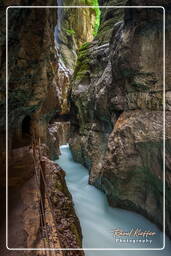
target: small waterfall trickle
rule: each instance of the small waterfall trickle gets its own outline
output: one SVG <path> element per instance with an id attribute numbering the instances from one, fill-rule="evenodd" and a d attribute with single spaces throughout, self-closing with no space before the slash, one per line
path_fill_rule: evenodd
<path id="1" fill-rule="evenodd" d="M 57 8 L 57 24 L 55 28 L 54 35 L 56 45 L 57 49 L 60 43 L 60 37 L 61 27 L 61 23 L 63 15 L 63 8 Z M 61 0 L 57 0 L 57 6 L 63 6 L 63 1 Z"/>

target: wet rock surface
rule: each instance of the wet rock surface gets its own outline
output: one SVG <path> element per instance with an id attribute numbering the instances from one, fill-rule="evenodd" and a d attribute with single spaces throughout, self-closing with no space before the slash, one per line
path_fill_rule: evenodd
<path id="1" fill-rule="evenodd" d="M 8 154 L 9 170 L 9 213 L 10 231 L 9 246 L 16 248 L 45 247 L 40 231 L 41 227 L 40 202 L 41 200 L 39 186 L 41 182 L 38 176 L 38 188 L 35 175 L 35 164 L 33 160 L 33 154 L 31 145 L 34 140 L 44 144 L 42 154 L 49 158 L 56 158 L 59 154 L 59 142 L 57 136 L 55 142 L 48 130 L 48 126 L 57 113 L 67 114 L 69 110 L 67 99 L 68 90 L 70 75 L 70 71 L 62 66 L 59 60 L 59 51 L 55 48 L 54 35 L 54 30 L 58 18 L 56 9 L 44 8 L 32 8 L 28 9 L 20 8 L 10 8 L 8 11 L 8 21 L 9 25 L 8 36 L 8 93 L 9 110 L 8 114 L 9 134 Z M 56 1 L 51 0 L 47 1 L 23 1 L 17 0 L 11 1 L 5 0 L 1 2 L 0 18 L 0 22 L 2 30 L 2 36 L 0 42 L 1 46 L 0 53 L 1 58 L 0 63 L 1 68 L 0 75 L 0 79 L 2 86 L 0 92 L 0 130 L 1 148 L 0 159 L 1 168 L 0 172 L 3 178 L 1 181 L 0 187 L 4 192 L 5 186 L 5 82 L 5 69 L 6 65 L 5 50 L 5 42 L 6 38 L 5 29 L 5 10 L 9 5 L 36 6 L 46 5 L 51 6 L 56 5 Z M 4 255 L 50 255 L 49 252 L 12 252 L 5 249 L 5 236 L 2 242 L 2 248 Z M 71 207 L 72 213 L 73 237 L 75 232 L 78 240 L 80 235 L 79 246 L 81 243 L 81 231 L 74 226 L 76 216 L 72 206 L 72 199 L 67 208 Z M 74 255 L 66 252 L 52 252 L 51 255 Z M 4 220 L 5 215 L 3 215 L 0 230 L 5 233 Z M 60 184 L 62 189 L 66 189 L 65 180 L 61 178 L 59 182 L 65 182 Z M 57 247 L 59 247 L 59 237 L 57 236 Z M 51 219 L 49 215 L 48 219 L 49 223 Z M 72 244 L 72 239 L 70 234 L 70 240 Z M 5 207 L 3 207 L 3 212 L 5 211 Z M 2 197 L 3 202 L 5 197 Z"/>
<path id="2" fill-rule="evenodd" d="M 163 35 L 162 28 L 163 9 L 139 9 L 128 9 L 119 15 L 117 22 L 114 18 L 110 24 L 110 35 L 101 42 L 104 19 L 112 16 L 112 12 L 108 15 L 102 15 L 101 32 L 94 41 L 79 52 L 77 65 L 73 79 L 72 100 L 71 108 L 74 118 L 71 125 L 73 135 L 70 142 L 72 152 L 75 160 L 85 165 L 90 170 L 90 183 L 105 191 L 112 206 L 131 210 L 139 212 L 155 222 L 162 228 L 163 186 L 163 96 Z M 166 188 L 167 194 L 166 201 L 167 209 L 166 213 L 167 231 L 170 235 L 171 230 L 170 207 L 170 160 L 171 156 L 169 148 L 170 142 L 170 112 L 167 111 L 166 118 Z M 166 57 L 167 67 L 166 98 L 166 109 L 170 111 L 169 98 L 170 84 L 169 57 Z M 166 16 L 167 23 L 166 38 L 170 38 L 169 27 L 170 27 L 169 2 L 165 2 L 168 12 Z M 149 5 L 148 1 L 127 1 L 126 5 Z M 123 5 L 120 1 L 114 1 Z M 161 0 L 157 4 L 161 4 Z"/>
<path id="3" fill-rule="evenodd" d="M 108 146 L 108 150 L 104 158 L 98 179 L 91 180 L 92 184 L 95 182 L 97 186 L 102 188 L 106 192 L 110 205 L 114 207 L 119 207 L 124 209 L 133 210 L 142 213 L 153 221 L 161 225 L 163 217 L 162 213 L 163 207 L 163 159 L 163 144 L 162 140 L 163 132 L 163 119 L 160 111 L 147 111 L 143 112 L 138 110 L 133 112 L 132 111 L 124 112 L 118 119 L 112 132 L 109 137 Z M 166 163 L 166 191 L 169 192 L 170 182 L 170 167 L 169 163 L 170 153 L 170 120 L 171 116 L 168 111 L 166 114 L 166 128 L 168 132 L 166 136 Z M 170 229 L 170 221 L 169 217 L 170 207 L 170 198 L 166 197 L 166 228 L 168 232 Z"/>
<path id="4" fill-rule="evenodd" d="M 55 31 L 55 37 L 61 54 L 61 58 L 66 66 L 73 72 L 77 58 L 77 51 L 83 43 L 90 42 L 92 41 L 97 29 L 99 24 L 98 19 L 100 14 L 97 8 L 64 8 L 62 9 L 58 9 L 58 15 L 60 18 L 60 23 L 57 24 Z M 58 5 L 63 6 L 88 6 L 97 5 L 99 1 L 93 0 L 95 1 L 85 0 L 63 0 L 65 1 L 58 0 Z"/>
<path id="5" fill-rule="evenodd" d="M 71 123 L 71 135 L 70 144 L 74 159 L 87 167 L 90 172 L 90 183 L 105 191 L 111 206 L 127 209 L 139 212 L 151 219 L 162 228 L 163 179 L 163 118 L 163 65 L 162 9 L 130 9 L 126 10 L 114 9 L 103 9 L 99 31 L 92 43 L 95 10 L 75 10 L 72 14 L 66 11 L 62 27 L 62 32 L 55 48 L 54 37 L 54 29 L 61 13 L 48 9 L 9 9 L 9 139 L 9 187 L 10 195 L 9 199 L 10 213 L 9 217 L 11 238 L 9 240 L 10 246 L 43 247 L 43 240 L 40 234 L 40 219 L 38 213 L 40 209 L 40 195 L 36 188 L 34 166 L 30 145 L 33 138 L 46 145 L 43 152 L 45 171 L 51 200 L 55 216 L 48 215 L 48 224 L 55 217 L 58 231 L 54 234 L 58 245 L 77 248 L 82 245 L 82 238 L 79 223 L 73 208 L 72 200 L 65 183 L 63 170 L 53 164 L 49 159 L 59 156 L 59 145 L 68 142 L 68 125 L 56 122 L 56 116 L 61 115 L 70 115 Z M 1 2 L 0 23 L 2 30 L 0 57 L 0 77 L 2 85 L 0 92 L 0 130 L 1 168 L 0 172 L 4 178 L 5 170 L 5 67 L 5 8 L 9 5 L 56 5 L 56 1 L 49 0 L 45 3 L 38 1 L 5 0 Z M 171 234 L 170 205 L 171 183 L 170 170 L 171 155 L 170 148 L 170 111 L 171 107 L 170 90 L 170 48 L 167 42 L 166 53 L 166 191 L 166 215 L 167 233 Z M 101 4 L 116 5 L 163 5 L 163 1 L 125 1 L 112 0 L 100 2 Z M 170 8 L 169 1 L 165 1 L 166 12 L 166 41 L 170 40 Z M 4 255 L 49 255 L 45 252 L 12 252 L 4 250 L 4 239 L 2 245 Z M 56 255 L 84 255 L 78 251 L 56 252 Z M 70 84 L 71 73 L 77 58 L 76 53 L 79 47 L 77 64 L 72 78 L 72 92 Z M 76 25 L 73 19 L 75 14 L 81 22 Z M 4 191 L 4 179 L 2 179 L 0 189 Z M 4 233 L 4 222 L 0 229 Z M 70 57 L 65 60 L 66 55 Z M 16 219 L 16 223 L 11 222 Z"/>
<path id="6" fill-rule="evenodd" d="M 52 137 L 53 137 L 54 143 L 56 142 L 54 141 L 59 142 L 59 143 L 58 148 L 59 146 L 60 145 L 68 144 L 68 143 L 70 135 L 70 123 L 69 121 L 63 122 L 56 121 L 55 123 L 54 121 L 52 125 L 49 125 L 49 132 Z"/>
<path id="7" fill-rule="evenodd" d="M 44 157 L 43 162 L 44 162 L 46 171 L 45 176 L 47 180 L 47 185 L 49 189 L 49 196 L 51 200 L 54 214 L 54 217 L 56 221 L 56 226 L 58 234 L 62 248 L 82 248 L 82 237 L 80 236 L 81 230 L 79 221 L 76 215 L 73 207 L 72 198 L 70 193 L 66 185 L 65 178 L 65 173 L 58 165 Z M 77 255 L 84 255 L 84 252 L 78 251 Z M 65 255 L 75 255 L 71 252 L 67 252 L 69 253 Z"/>

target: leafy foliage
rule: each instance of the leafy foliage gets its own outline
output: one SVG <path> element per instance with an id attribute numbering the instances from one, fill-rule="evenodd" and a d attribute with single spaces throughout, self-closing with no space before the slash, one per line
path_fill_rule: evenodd
<path id="1" fill-rule="evenodd" d="M 72 29 L 65 29 L 66 33 L 70 36 L 75 35 L 75 31 Z"/>
<path id="2" fill-rule="evenodd" d="M 96 34 L 97 34 L 100 23 L 100 17 L 101 13 L 100 11 L 99 4 L 98 0 L 80 0 L 80 3 L 81 1 L 83 5 L 92 6 L 92 9 L 95 13 L 96 18 L 95 21 L 93 28 L 93 35 L 96 36 Z"/>

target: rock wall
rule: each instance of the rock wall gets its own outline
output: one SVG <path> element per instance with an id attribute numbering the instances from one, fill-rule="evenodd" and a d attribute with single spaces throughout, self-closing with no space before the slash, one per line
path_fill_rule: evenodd
<path id="1" fill-rule="evenodd" d="M 71 96 L 72 102 L 71 108 L 73 116 L 72 127 L 73 134 L 70 144 L 74 159 L 90 169 L 90 183 L 105 191 L 111 206 L 136 211 L 143 214 L 156 223 L 162 228 L 163 196 L 163 67 L 163 33 L 162 29 L 163 9 L 159 9 L 125 9 L 124 13 L 111 10 L 103 14 L 99 32 L 93 41 L 80 50 L 77 64 L 73 80 L 73 87 Z M 170 75 L 169 45 L 167 45 L 166 70 L 166 151 L 166 225 L 168 234 L 171 235 L 170 200 L 171 187 L 170 178 L 171 167 L 170 162 L 171 155 L 170 148 L 170 120 L 171 116 L 170 109 Z M 170 39 L 170 8 L 169 1 L 165 2 L 167 20 L 166 25 L 166 40 Z M 149 2 L 145 1 L 127 1 L 126 5 L 149 5 L 153 4 L 164 5 L 162 1 Z M 120 5 L 124 5 L 125 1 L 114 1 Z M 111 5 L 109 0 L 107 5 Z"/>
<path id="2" fill-rule="evenodd" d="M 70 101 L 69 97 L 71 89 L 71 84 L 70 79 L 76 64 L 77 54 L 78 49 L 87 41 L 92 41 L 97 31 L 99 25 L 100 13 L 97 0 L 81 0 L 77 1 L 73 0 L 72 1 L 64 0 L 66 1 L 57 0 L 57 6 L 64 6 L 64 8 L 57 8 L 57 14 L 58 18 L 54 33 L 55 39 L 55 46 L 57 53 L 58 62 L 57 63 L 57 86 L 58 96 L 60 108 L 54 116 L 50 123 L 49 128 L 50 140 L 54 143 L 50 145 L 53 153 L 53 158 L 55 155 L 54 146 L 55 144 L 57 149 L 60 145 L 68 143 L 69 135 L 69 123 L 65 119 L 69 120 L 70 110 Z M 74 5 L 92 6 L 93 5 L 98 7 L 96 8 L 65 8 L 65 6 L 76 6 Z"/>
<path id="3" fill-rule="evenodd" d="M 40 238 L 41 220 L 40 207 L 41 197 L 36 182 L 36 178 L 35 167 L 39 160 L 34 161 L 32 149 L 32 141 L 36 141 L 46 149 L 42 153 L 41 157 L 46 156 L 45 172 L 49 173 L 58 169 L 47 159 L 59 156 L 59 141 L 53 141 L 53 137 L 49 133 L 48 126 L 51 120 L 59 113 L 63 114 L 69 112 L 64 99 L 65 91 L 62 91 L 61 83 L 68 85 L 69 81 L 69 74 L 59 66 L 59 53 L 55 50 L 54 35 L 54 31 L 57 20 L 57 14 L 56 9 L 42 8 L 19 9 L 9 8 L 8 13 L 8 98 L 9 109 L 8 113 L 9 137 L 8 155 L 9 169 L 9 189 L 8 202 L 9 200 L 10 230 L 9 247 L 44 247 L 43 242 Z M 4 177 L 5 173 L 5 95 L 5 56 L 5 8 L 10 5 L 20 5 L 25 6 L 40 5 L 47 5 L 51 6 L 56 5 L 56 1 L 52 0 L 46 1 L 23 1 L 17 0 L 11 1 L 5 0 L 1 1 L 0 18 L 0 22 L 2 29 L 0 44 L 0 80 L 2 84 L 0 92 L 0 130 L 1 146 L 0 161 L 1 167 L 0 174 Z M 57 181 L 59 186 L 59 191 L 64 202 L 60 202 L 65 206 L 59 212 L 58 221 L 62 221 L 62 218 L 68 222 L 66 233 L 70 235 L 69 241 L 63 244 L 62 237 L 57 233 L 57 245 L 81 247 L 81 232 L 77 218 L 73 208 L 71 197 L 65 183 L 63 170 L 61 176 L 56 174 Z M 74 252 L 58 252 L 54 255 L 73 255 Z M 24 252 L 24 255 L 35 255 L 40 254 L 40 252 Z M 4 191 L 5 187 L 4 178 L 0 185 L 0 190 Z M 38 185 L 43 186 L 41 180 L 38 176 Z M 4 224 L 3 219 L 0 228 L 2 232 Z M 5 254 L 12 254 L 5 250 Z M 78 253 L 83 256 L 83 251 Z M 47 217 L 51 223 L 51 217 Z M 49 191 L 50 194 L 55 191 Z M 48 182 L 51 182 L 50 177 Z M 5 242 L 3 238 L 2 243 Z"/>
<path id="4" fill-rule="evenodd" d="M 66 66 L 73 72 L 77 58 L 77 51 L 83 43 L 92 41 L 99 25 L 99 19 L 100 13 L 99 8 L 65 8 L 63 9 L 58 9 L 58 16 L 61 18 L 56 27 L 55 33 L 55 37 L 61 54 L 61 58 Z M 65 0 L 64 1 L 58 0 L 57 2 L 59 6 L 98 6 L 98 0 Z"/>
<path id="5" fill-rule="evenodd" d="M 58 148 L 59 146 L 59 145 L 63 145 L 68 144 L 70 136 L 70 123 L 69 121 L 61 122 L 57 121 L 59 122 L 55 122 L 51 125 L 49 125 L 49 132 L 53 138 L 54 142 L 55 144 L 55 142 L 59 142 L 59 143 Z"/>
<path id="6" fill-rule="evenodd" d="M 56 164 L 45 157 L 44 157 L 43 161 L 46 169 L 46 178 L 48 182 L 47 184 L 50 189 L 49 194 L 50 199 L 51 197 L 52 207 L 54 212 L 54 216 L 56 221 L 56 227 L 58 235 L 60 239 L 61 248 L 82 248 L 82 242 L 81 229 L 80 225 L 79 220 L 76 216 L 72 201 L 72 198 L 68 189 L 66 185 L 65 179 L 65 172 Z M 68 254 L 65 252 L 67 256 L 74 256 L 76 252 L 69 251 Z M 78 251 L 77 254 L 79 256 L 83 256 L 84 254 L 82 251 Z"/>
<path id="7" fill-rule="evenodd" d="M 55 10 L 45 9 L 12 9 L 8 10 L 9 24 L 8 63 L 9 69 L 8 75 L 9 93 L 8 97 L 9 105 L 9 151 L 15 148 L 25 146 L 29 144 L 31 140 L 31 135 L 34 131 L 36 137 L 40 137 L 41 141 L 45 143 L 49 143 L 47 125 L 49 121 L 57 110 L 60 111 L 60 108 L 57 79 L 57 71 L 56 67 L 57 59 L 54 42 L 53 30 L 57 19 Z M 4 108 L 5 104 L 4 95 L 4 85 L 1 92 L 1 115 L 1 124 L 3 125 L 4 121 L 3 117 L 5 112 Z M 4 72 L 5 58 L 1 58 L 1 65 L 2 67 L 1 78 L 3 82 L 5 81 Z M 1 55 L 3 55 L 5 50 L 5 34 L 4 32 L 2 39 Z M 8 1 L 4 1 L 4 5 L 8 6 L 12 2 Z M 20 1 L 13 1 L 12 4 L 21 5 Z M 46 4 L 54 5 L 54 1 L 50 1 Z M 28 4 L 26 0 L 24 4 Z M 39 19 L 37 19 L 37 15 L 39 15 Z"/>
<path id="8" fill-rule="evenodd" d="M 112 82 L 112 67 L 109 58 L 110 51 L 109 46 L 109 42 L 114 25 L 117 28 L 119 20 L 123 15 L 122 11 L 116 13 L 116 9 L 103 9 L 101 24 L 98 33 L 93 42 L 84 44 L 81 48 L 78 54 L 78 59 L 74 73 L 73 78 L 71 97 L 71 102 L 72 124 L 71 128 L 73 135 L 70 144 L 75 160 L 80 162 L 90 169 L 92 169 L 92 165 L 94 165 L 94 170 L 99 171 L 98 164 L 100 162 L 99 158 L 102 158 L 107 148 L 108 137 L 112 130 L 116 118 L 116 114 L 112 111 L 112 107 L 110 103 L 112 96 L 111 92 Z M 122 5 L 124 5 L 126 1 L 122 1 Z M 114 2 L 108 2 L 109 6 Z M 115 19 L 117 15 L 118 19 Z"/>

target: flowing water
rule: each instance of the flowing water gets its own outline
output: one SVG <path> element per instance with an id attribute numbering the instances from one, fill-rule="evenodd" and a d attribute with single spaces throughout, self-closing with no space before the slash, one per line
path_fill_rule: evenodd
<path id="1" fill-rule="evenodd" d="M 74 161 L 68 145 L 64 145 L 60 147 L 61 153 L 59 160 L 55 161 L 66 171 L 66 182 L 70 192 L 72 195 L 75 209 L 81 225 L 83 236 L 83 247 L 86 248 L 137 248 L 163 248 L 163 235 L 156 226 L 141 215 L 128 211 L 109 207 L 105 194 L 93 186 L 88 184 L 88 180 L 89 174 L 87 169 Z M 113 251 L 109 250 L 93 251 L 91 250 L 85 251 L 86 256 L 135 256 L 151 256 L 155 255 L 164 256 L 169 256 L 171 251 L 171 245 L 170 241 L 166 236 L 166 247 L 164 250 L 152 251 Z M 145 237 L 140 236 L 138 237 L 120 237 L 122 238 L 114 236 L 112 232 L 115 229 L 121 229 L 124 231 L 131 231 L 131 229 L 137 230 L 137 228 L 143 231 L 151 231 L 156 233 L 156 235 Z"/>

